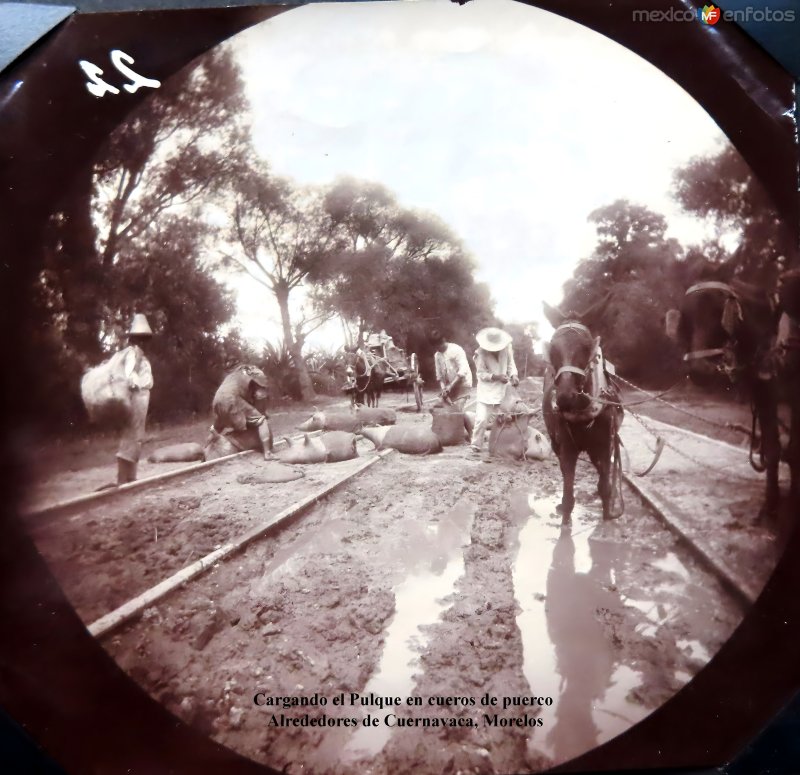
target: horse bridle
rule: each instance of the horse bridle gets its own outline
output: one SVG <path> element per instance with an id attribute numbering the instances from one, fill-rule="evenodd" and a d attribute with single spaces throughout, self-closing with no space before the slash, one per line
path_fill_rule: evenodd
<path id="1" fill-rule="evenodd" d="M 722 292 L 726 297 L 726 306 L 723 312 L 723 328 L 731 334 L 730 324 L 726 320 L 730 309 L 738 320 L 743 319 L 740 297 L 732 287 L 725 283 L 714 281 L 705 281 L 690 286 L 685 293 L 685 296 L 704 291 L 712 290 Z M 727 354 L 728 350 L 724 347 L 687 352 L 683 357 L 684 362 L 716 357 Z"/>
<path id="2" fill-rule="evenodd" d="M 576 321 L 567 321 L 556 328 L 551 339 L 551 344 L 560 333 L 572 330 L 587 335 L 592 343 L 592 347 L 586 367 L 582 369 L 571 364 L 560 367 L 556 372 L 553 383 L 554 387 L 562 375 L 568 373 L 574 374 L 583 377 L 585 381 L 592 381 L 592 372 L 598 357 L 602 358 L 599 343 L 599 337 L 594 338 L 588 327 Z M 599 412 L 593 412 L 587 420 L 577 419 L 576 415 L 581 415 L 584 411 L 572 412 L 573 420 L 565 414 L 567 432 L 572 437 L 571 427 L 573 423 L 581 424 L 587 429 L 592 427 Z M 579 392 L 590 399 L 590 407 L 597 404 L 598 396 L 587 393 L 583 385 Z M 598 386 L 593 383 L 592 394 L 596 392 Z M 600 402 L 599 409 L 601 409 L 604 402 Z"/>
<path id="3" fill-rule="evenodd" d="M 573 365 L 565 365 L 559 368 L 556 373 L 554 378 L 554 382 L 558 381 L 559 377 L 566 373 L 572 373 L 587 378 L 590 374 L 592 363 L 595 353 L 593 348 L 587 366 L 583 369 Z M 568 321 L 559 326 L 554 332 L 551 341 L 555 339 L 560 332 L 570 330 L 579 331 L 586 334 L 591 340 L 592 334 L 588 327 L 575 321 Z"/>

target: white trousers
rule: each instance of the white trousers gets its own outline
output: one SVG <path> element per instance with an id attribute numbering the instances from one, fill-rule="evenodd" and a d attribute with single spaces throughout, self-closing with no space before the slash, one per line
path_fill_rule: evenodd
<path id="1" fill-rule="evenodd" d="M 477 401 L 475 413 L 475 422 L 471 442 L 473 448 L 481 449 L 485 438 L 485 434 L 493 425 L 499 409 L 499 404 L 488 404 Z"/>

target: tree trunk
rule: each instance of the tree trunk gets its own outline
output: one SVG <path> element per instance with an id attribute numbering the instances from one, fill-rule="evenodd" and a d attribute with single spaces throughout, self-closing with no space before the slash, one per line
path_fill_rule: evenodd
<path id="1" fill-rule="evenodd" d="M 292 331 L 288 302 L 289 294 L 288 289 L 277 288 L 274 292 L 280 311 L 285 343 L 291 355 L 298 377 L 301 392 L 301 396 L 304 401 L 313 401 L 316 396 L 302 353 L 302 344 L 295 341 Z"/>
<path id="2" fill-rule="evenodd" d="M 102 316 L 101 303 L 104 277 L 99 265 L 95 244 L 96 233 L 92 220 L 91 199 L 93 188 L 92 166 L 88 164 L 76 180 L 63 212 L 60 231 L 61 249 L 58 265 L 62 291 L 69 322 L 65 338 L 84 366 L 97 360 L 101 353 L 99 330 Z"/>

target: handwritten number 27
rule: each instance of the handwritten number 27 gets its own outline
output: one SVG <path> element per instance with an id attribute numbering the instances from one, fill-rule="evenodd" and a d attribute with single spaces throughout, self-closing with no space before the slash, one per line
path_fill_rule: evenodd
<path id="1" fill-rule="evenodd" d="M 159 80 L 144 77 L 128 66 L 134 63 L 134 59 L 123 51 L 116 49 L 110 52 L 111 61 L 114 66 L 121 74 L 129 79 L 128 83 L 123 84 L 123 89 L 132 94 L 142 87 L 153 88 L 159 88 L 161 84 Z M 86 60 L 80 60 L 79 65 L 88 78 L 86 85 L 87 90 L 96 97 L 102 97 L 107 93 L 119 94 L 120 90 L 102 79 L 103 70 L 93 63 Z"/>

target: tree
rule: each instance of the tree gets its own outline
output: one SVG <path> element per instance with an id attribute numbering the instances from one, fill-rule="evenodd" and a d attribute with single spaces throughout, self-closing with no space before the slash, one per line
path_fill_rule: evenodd
<path id="1" fill-rule="evenodd" d="M 650 278 L 655 284 L 681 254 L 681 248 L 676 240 L 666 238 L 667 224 L 665 217 L 641 205 L 633 204 L 625 200 L 619 200 L 593 211 L 588 218 L 595 226 L 598 238 L 598 243 L 591 255 L 580 262 L 572 277 L 565 285 L 564 308 L 577 310 L 589 307 L 621 283 L 640 278 Z"/>
<path id="2" fill-rule="evenodd" d="M 247 142 L 249 128 L 242 119 L 247 110 L 239 69 L 229 48 L 218 47 L 168 81 L 110 136 L 108 144 L 97 165 L 97 187 L 95 204 L 100 224 L 99 244 L 102 264 L 106 270 L 114 261 L 122 243 L 140 235 L 165 212 L 184 207 L 220 187 L 241 169 L 249 146 Z"/>
<path id="3" fill-rule="evenodd" d="M 696 250 L 713 262 L 720 263 L 730 260 L 736 265 L 737 272 L 770 284 L 774 282 L 776 271 L 775 259 L 780 255 L 788 255 L 793 252 L 782 231 L 781 222 L 766 193 L 735 148 L 729 145 L 721 152 L 713 156 L 697 157 L 675 172 L 672 196 L 688 212 L 703 218 L 714 230 L 714 237 Z M 731 249 L 725 248 L 730 242 L 736 246 Z"/>
<path id="4" fill-rule="evenodd" d="M 126 313 L 141 304 L 133 294 L 139 291 L 119 277 L 132 279 L 147 263 L 150 252 L 168 248 L 157 241 L 174 230 L 165 222 L 175 216 L 190 217 L 192 203 L 208 200 L 212 192 L 238 167 L 244 148 L 246 106 L 237 66 L 225 48 L 213 50 L 165 82 L 114 131 L 93 162 L 81 172 L 59 210 L 52 214 L 42 241 L 43 264 L 32 295 L 36 301 L 30 327 L 47 335 L 31 337 L 33 349 L 41 345 L 43 358 L 58 365 L 58 373 L 48 377 L 48 395 L 41 402 L 58 420 L 77 420 L 77 386 L 82 369 L 99 361 L 114 338 L 111 334 Z M 217 316 L 211 313 L 200 329 L 214 338 Z M 191 289 L 196 268 L 194 254 L 189 265 L 177 263 L 192 276 L 185 281 Z M 222 292 L 216 285 L 211 293 Z M 184 340 L 191 332 L 180 333 Z M 159 310 L 150 306 L 151 315 Z"/>
<path id="5" fill-rule="evenodd" d="M 149 350 L 158 389 L 152 395 L 152 417 L 161 418 L 173 415 L 209 411 L 212 397 L 230 361 L 243 354 L 242 344 L 236 335 L 224 334 L 224 328 L 234 316 L 233 296 L 214 277 L 202 261 L 205 246 L 206 230 L 197 218 L 173 215 L 160 218 L 157 227 L 147 231 L 145 237 L 127 242 L 120 255 L 120 259 L 108 272 L 123 301 L 105 322 L 101 333 L 106 351 L 114 350 L 120 345 L 134 311 L 145 311 L 155 334 Z"/>
<path id="6" fill-rule="evenodd" d="M 286 180 L 271 176 L 265 164 L 254 163 L 231 184 L 234 200 L 230 218 L 230 250 L 224 256 L 226 266 L 243 270 L 272 293 L 279 307 L 285 346 L 291 356 L 296 371 L 303 400 L 312 400 L 315 394 L 302 351 L 307 335 L 330 317 L 326 311 L 293 322 L 290 306 L 292 292 L 304 285 L 309 276 L 323 271 L 325 260 L 335 243 L 335 232 L 325 211 L 319 192 L 309 188 L 295 188 Z"/>
<path id="7" fill-rule="evenodd" d="M 561 309 L 566 312 L 580 313 L 610 294 L 610 298 L 593 333 L 602 336 L 605 353 L 622 372 L 633 378 L 662 380 L 674 374 L 678 363 L 678 353 L 664 332 L 663 321 L 666 311 L 676 305 L 685 288 L 680 280 L 682 249 L 677 240 L 666 238 L 667 224 L 665 217 L 645 207 L 622 199 L 591 213 L 588 219 L 596 225 L 598 243 L 591 255 L 579 263 L 572 277 L 565 285 L 565 294 Z"/>
<path id="8" fill-rule="evenodd" d="M 335 243 L 338 248 L 315 278 L 317 282 L 311 297 L 321 312 L 340 315 L 360 338 L 365 331 L 386 329 L 405 350 L 431 354 L 425 335 L 433 327 L 455 341 L 467 343 L 475 330 L 493 321 L 492 306 L 487 287 L 474 280 L 474 263 L 450 228 L 433 214 L 413 210 L 400 205 L 393 194 L 380 184 L 344 178 L 336 182 L 325 194 L 325 209 L 337 236 Z"/>

